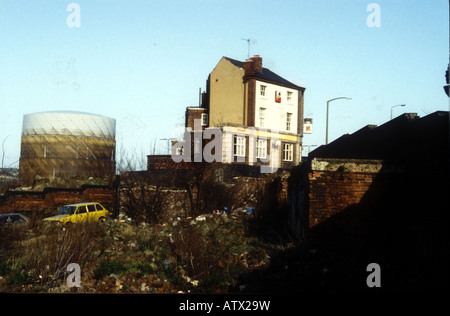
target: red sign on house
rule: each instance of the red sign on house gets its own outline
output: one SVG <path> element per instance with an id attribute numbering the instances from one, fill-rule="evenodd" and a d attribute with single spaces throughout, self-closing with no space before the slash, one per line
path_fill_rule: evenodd
<path id="1" fill-rule="evenodd" d="M 281 101 L 281 93 L 278 91 L 276 91 L 275 94 L 275 102 L 280 103 Z"/>

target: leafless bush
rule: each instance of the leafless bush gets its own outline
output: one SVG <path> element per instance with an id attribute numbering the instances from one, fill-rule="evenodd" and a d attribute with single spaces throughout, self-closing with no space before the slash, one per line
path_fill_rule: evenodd
<path id="1" fill-rule="evenodd" d="M 127 215 L 132 218 L 138 223 L 142 222 L 151 223 L 155 223 L 159 220 L 160 214 L 163 210 L 166 202 L 166 198 L 162 191 L 163 189 L 161 184 L 151 185 L 146 177 L 145 171 L 141 173 L 137 172 L 129 172 L 121 176 L 121 187 L 120 191 L 121 201 L 121 206 Z"/>
<path id="2" fill-rule="evenodd" d="M 220 289 L 225 289 L 232 284 L 235 277 L 243 269 L 239 257 L 236 253 L 242 247 L 247 247 L 244 244 L 244 238 L 243 227 L 239 227 L 239 221 L 230 221 L 219 216 L 194 224 L 188 221 L 176 226 L 177 228 L 173 233 L 172 253 L 175 254 L 178 260 L 178 264 L 182 266 L 187 276 L 192 280 L 197 280 L 199 283 L 198 291 L 208 291 Z"/>
<path id="3" fill-rule="evenodd" d="M 50 286 L 55 281 L 64 276 L 67 267 L 69 263 L 76 263 L 82 266 L 86 265 L 97 257 L 102 252 L 102 245 L 98 243 L 98 237 L 103 235 L 104 232 L 101 224 L 93 222 L 86 222 L 63 228 L 59 227 L 48 227 L 46 233 L 23 242 L 22 247 L 23 256 L 20 259 L 21 263 L 30 269 L 32 278 L 39 281 L 44 285 Z"/>
<path id="4" fill-rule="evenodd" d="M 220 167 L 220 163 L 203 163 L 194 163 L 194 175 L 186 184 L 186 191 L 187 189 L 190 205 L 190 214 L 187 214 L 192 217 L 206 213 L 210 213 L 216 209 L 222 210 L 226 206 L 230 206 L 235 204 L 235 188 L 230 187 L 218 179 L 216 177 L 215 171 Z"/>

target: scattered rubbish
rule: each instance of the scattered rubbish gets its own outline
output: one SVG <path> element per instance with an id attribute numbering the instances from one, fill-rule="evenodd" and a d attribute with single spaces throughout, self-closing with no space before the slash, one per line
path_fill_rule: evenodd
<path id="1" fill-rule="evenodd" d="M 248 284 L 242 284 L 244 285 L 240 285 L 239 288 L 240 291 L 243 292 L 248 288 Z"/>
<path id="2" fill-rule="evenodd" d="M 255 209 L 255 207 L 248 207 L 246 213 L 248 215 L 252 215 L 254 213 Z"/>
<path id="3" fill-rule="evenodd" d="M 195 287 L 198 286 L 199 282 L 199 280 L 192 280 L 194 281 L 190 281 L 190 284 Z"/>
<path id="4" fill-rule="evenodd" d="M 169 259 L 165 258 L 167 259 L 164 259 L 163 263 L 164 269 L 165 269 L 167 270 L 170 266 L 171 265 Z"/>
<path id="5" fill-rule="evenodd" d="M 196 217 L 196 221 L 205 221 L 206 220 L 206 216 L 204 215 L 200 215 Z"/>

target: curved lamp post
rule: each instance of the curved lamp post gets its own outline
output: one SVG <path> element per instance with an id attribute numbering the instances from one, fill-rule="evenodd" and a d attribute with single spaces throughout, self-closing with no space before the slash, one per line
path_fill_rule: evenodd
<path id="1" fill-rule="evenodd" d="M 399 105 L 392 106 L 391 109 L 391 121 L 393 117 L 393 113 L 392 115 L 393 111 L 393 108 L 400 106 L 405 106 L 405 104 L 397 104 Z"/>
<path id="2" fill-rule="evenodd" d="M 327 107 L 326 124 L 326 144 L 328 144 L 328 124 L 329 108 L 329 103 L 332 101 L 339 99 L 345 99 L 350 100 L 353 98 L 347 97 L 336 97 L 338 98 L 334 98 L 327 101 Z"/>

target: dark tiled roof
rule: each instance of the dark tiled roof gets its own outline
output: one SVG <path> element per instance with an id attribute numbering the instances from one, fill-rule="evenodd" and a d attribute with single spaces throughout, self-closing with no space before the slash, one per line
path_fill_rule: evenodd
<path id="1" fill-rule="evenodd" d="M 255 78 L 272 83 L 276 83 L 285 86 L 290 87 L 296 89 L 304 90 L 305 88 L 297 85 L 287 80 L 268 69 L 263 67 L 261 72 L 257 71 L 254 75 L 248 77 Z M 231 62 L 234 65 L 240 68 L 243 68 L 243 62 L 233 59 L 224 56 L 224 58 Z"/>
<path id="2" fill-rule="evenodd" d="M 321 146 L 309 153 L 309 158 L 332 158 L 355 159 L 377 159 L 394 162 L 416 161 L 430 157 L 437 161 L 443 161 L 448 162 L 449 142 L 449 112 L 443 111 L 437 111 L 422 118 L 412 113 L 406 113 L 377 127 L 373 125 L 366 126 L 351 134 L 345 134 L 327 145 Z"/>

